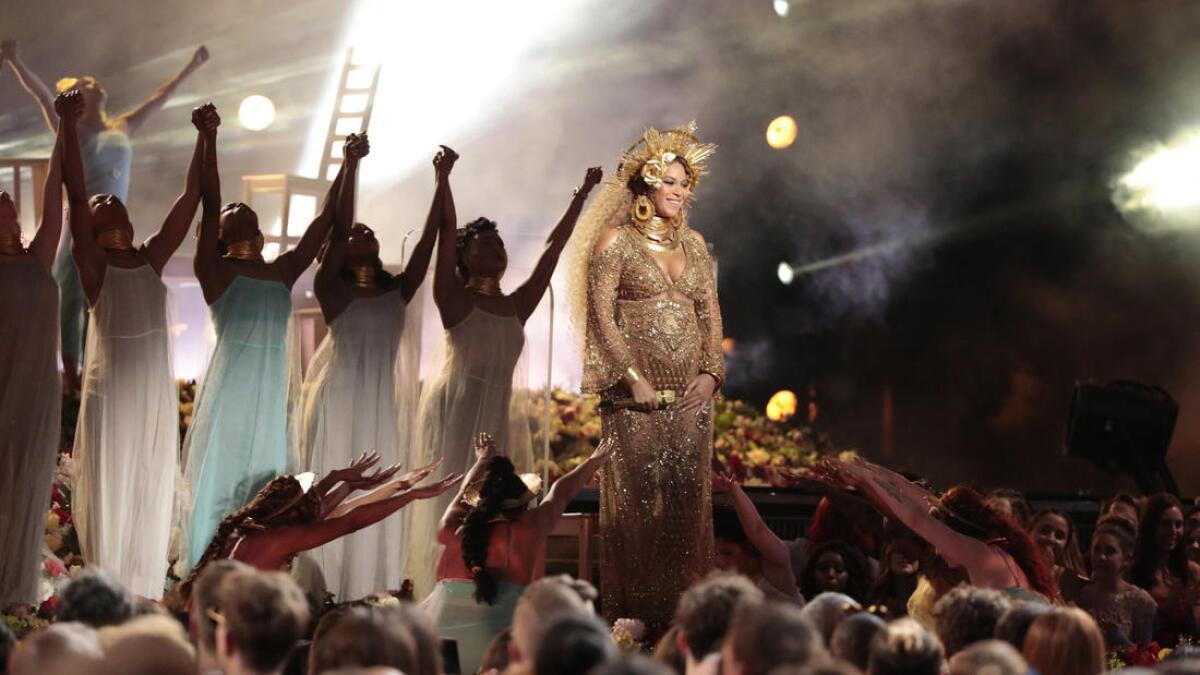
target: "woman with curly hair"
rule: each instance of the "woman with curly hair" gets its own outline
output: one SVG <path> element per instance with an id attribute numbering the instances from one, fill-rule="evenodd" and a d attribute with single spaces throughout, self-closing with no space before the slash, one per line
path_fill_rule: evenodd
<path id="1" fill-rule="evenodd" d="M 1183 511 L 1179 500 L 1170 494 L 1163 493 L 1146 497 L 1141 507 L 1134 561 L 1129 573 L 1130 581 L 1149 592 L 1159 606 L 1155 621 L 1154 639 L 1162 646 L 1175 646 L 1181 635 L 1192 633 L 1200 626 L 1200 565 L 1188 560 L 1183 534 Z"/>
<path id="2" fill-rule="evenodd" d="M 1030 536 L 1018 523 L 987 506 L 981 494 L 967 487 L 957 486 L 946 491 L 940 498 L 888 469 L 864 460 L 844 461 L 829 459 L 817 469 L 824 479 L 839 485 L 857 488 L 877 508 L 890 518 L 898 520 L 935 548 L 938 556 L 950 569 L 961 568 L 971 585 L 999 590 L 1016 600 L 1058 601 L 1059 595 L 1054 578 L 1039 549 Z M 950 589 L 938 582 L 943 575 L 930 568 L 926 573 L 934 575 L 930 580 L 941 594 Z"/>
<path id="3" fill-rule="evenodd" d="M 803 595 L 807 600 L 825 592 L 834 592 L 846 595 L 861 603 L 866 603 L 868 593 L 872 582 L 868 562 L 858 549 L 840 541 L 831 541 L 818 546 L 811 552 L 801 573 L 800 588 Z"/>
<path id="4" fill-rule="evenodd" d="M 590 457 L 555 482 L 540 505 L 528 508 L 542 485 L 535 474 L 518 474 L 512 462 L 499 453 L 496 443 L 488 434 L 479 434 L 475 445 L 476 461 L 440 523 L 437 542 L 444 546 L 437 560 L 437 586 L 422 604 L 437 623 L 439 636 L 456 640 L 463 673 L 475 672 L 491 640 L 511 625 L 513 610 L 526 585 L 544 576 L 545 542 L 567 506 L 608 458 L 611 442 L 602 442 Z"/>

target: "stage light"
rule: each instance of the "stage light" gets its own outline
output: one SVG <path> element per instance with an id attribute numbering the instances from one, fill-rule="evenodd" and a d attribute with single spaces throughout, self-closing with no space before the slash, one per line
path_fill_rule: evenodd
<path id="1" fill-rule="evenodd" d="M 276 112 L 273 102 L 267 97 L 260 95 L 250 95 L 241 102 L 238 111 L 239 120 L 244 128 L 253 131 L 257 131 L 265 129 L 274 121 Z"/>
<path id="2" fill-rule="evenodd" d="M 1179 211 L 1200 207 L 1200 190 L 1196 189 L 1200 181 L 1200 132 L 1193 132 L 1167 145 L 1161 145 L 1149 152 L 1126 174 L 1117 181 L 1116 201 L 1123 210 L 1151 210 L 1166 214 L 1173 211 Z"/>
<path id="3" fill-rule="evenodd" d="M 784 422 L 791 418 L 797 411 L 798 403 L 798 399 L 795 393 L 789 390 L 782 390 L 775 393 L 769 400 L 766 407 L 766 414 L 769 419 L 776 422 Z"/>
<path id="4" fill-rule="evenodd" d="M 793 282 L 795 275 L 795 270 L 788 262 L 780 262 L 777 268 L 777 275 L 780 282 L 785 285 L 789 285 Z"/>
<path id="5" fill-rule="evenodd" d="M 773 6 L 774 10 L 779 17 L 783 18 L 787 17 L 790 9 L 790 4 L 788 0 L 773 0 Z"/>
<path id="6" fill-rule="evenodd" d="M 765 136 L 768 143 L 773 149 L 784 149 L 792 145 L 796 138 L 797 134 L 797 124 L 793 117 L 786 115 L 782 115 L 771 121 L 767 128 Z"/>
<path id="7" fill-rule="evenodd" d="M 735 352 L 736 346 L 736 340 L 731 337 L 726 337 L 722 339 L 722 349 L 724 354 L 729 355 Z"/>

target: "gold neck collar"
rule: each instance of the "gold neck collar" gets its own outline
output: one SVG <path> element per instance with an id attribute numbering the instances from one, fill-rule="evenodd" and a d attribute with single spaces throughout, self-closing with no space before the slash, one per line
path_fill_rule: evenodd
<path id="1" fill-rule="evenodd" d="M 655 252 L 669 252 L 677 250 L 680 246 L 682 241 L 681 232 L 681 226 L 672 221 L 666 221 L 656 215 L 646 221 L 633 220 L 633 227 L 646 247 Z"/>
<path id="2" fill-rule="evenodd" d="M 502 296 L 503 294 L 500 288 L 499 278 L 489 277 L 471 277 L 465 284 L 467 289 L 483 295 L 494 296 Z"/>
<path id="3" fill-rule="evenodd" d="M 363 288 L 374 288 L 377 286 L 376 279 L 377 269 L 372 265 L 357 265 L 351 267 L 355 280 L 353 285 Z"/>
<path id="4" fill-rule="evenodd" d="M 0 234 L 0 254 L 5 255 L 18 255 L 24 253 L 25 250 L 22 244 L 20 235 L 6 234 Z"/>
<path id="5" fill-rule="evenodd" d="M 127 231 L 120 229 L 107 229 L 96 234 L 97 243 L 104 249 L 114 250 L 131 251 L 135 250 L 132 241 L 132 237 Z"/>
<path id="6" fill-rule="evenodd" d="M 262 261 L 261 247 L 256 239 L 238 241 L 227 245 L 225 257 L 241 260 L 258 261 Z"/>

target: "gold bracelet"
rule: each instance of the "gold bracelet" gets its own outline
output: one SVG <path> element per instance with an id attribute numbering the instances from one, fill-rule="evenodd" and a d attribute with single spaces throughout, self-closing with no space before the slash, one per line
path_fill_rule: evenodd
<path id="1" fill-rule="evenodd" d="M 627 379 L 627 383 L 631 385 L 635 384 L 642 379 L 642 377 L 635 367 L 631 366 L 626 369 L 625 375 Z"/>

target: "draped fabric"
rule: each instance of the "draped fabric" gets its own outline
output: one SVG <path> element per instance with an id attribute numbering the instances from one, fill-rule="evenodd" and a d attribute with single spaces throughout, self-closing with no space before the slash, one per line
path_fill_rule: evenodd
<path id="1" fill-rule="evenodd" d="M 97 301 L 90 311 L 81 405 L 74 450 L 78 473 L 73 493 L 75 522 L 85 563 L 110 571 L 135 594 L 154 599 L 161 598 L 166 575 L 179 447 L 178 393 L 171 369 L 171 350 L 166 287 L 150 265 L 127 269 L 108 265 Z"/>
<path id="2" fill-rule="evenodd" d="M 0 541 L 5 543 L 5 554 L 0 556 L 0 607 L 12 604 L 36 604 L 41 566 L 41 551 L 60 436 L 61 385 L 57 370 L 58 296 L 53 278 L 29 255 L 25 259 L 0 262 Z"/>

